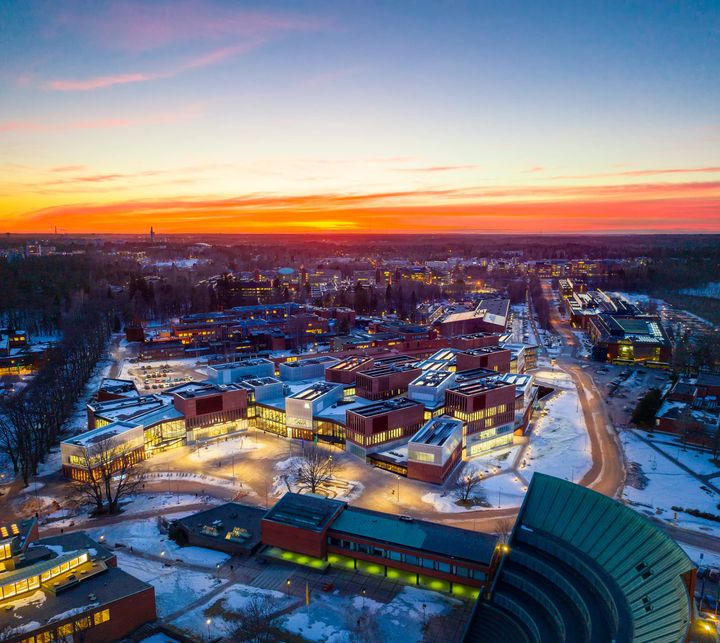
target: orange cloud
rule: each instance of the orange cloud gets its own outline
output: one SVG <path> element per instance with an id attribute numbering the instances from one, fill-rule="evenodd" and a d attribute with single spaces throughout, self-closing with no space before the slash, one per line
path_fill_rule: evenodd
<path id="1" fill-rule="evenodd" d="M 384 192 L 361 194 L 321 194 L 299 195 L 255 194 L 229 198 L 189 198 L 149 199 L 104 203 L 65 204 L 27 212 L 16 219 L 14 229 L 27 231 L 45 229 L 57 224 L 71 231 L 139 232 L 150 224 L 166 232 L 254 232 L 258 233 L 327 231 L 390 232 L 525 232 L 720 231 L 720 182 L 547 188 L 521 187 L 477 188 L 473 190 L 431 190 Z"/>

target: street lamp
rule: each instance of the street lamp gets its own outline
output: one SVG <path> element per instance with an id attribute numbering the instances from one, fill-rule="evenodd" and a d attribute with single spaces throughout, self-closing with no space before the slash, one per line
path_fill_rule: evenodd
<path id="1" fill-rule="evenodd" d="M 211 638 L 210 631 L 210 627 L 212 622 L 210 618 L 208 618 L 205 623 L 206 623 L 207 628 L 208 632 L 208 642 Z"/>
<path id="2" fill-rule="evenodd" d="M 365 607 L 365 604 L 366 588 L 363 587 L 361 591 L 362 595 L 362 608 L 364 611 Z"/>
<path id="3" fill-rule="evenodd" d="M 398 475 L 396 475 L 397 483 L 397 499 L 398 505 L 400 502 L 400 476 Z"/>

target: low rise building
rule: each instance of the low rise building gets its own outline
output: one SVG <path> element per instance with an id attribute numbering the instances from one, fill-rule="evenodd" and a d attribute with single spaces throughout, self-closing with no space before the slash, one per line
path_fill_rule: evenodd
<path id="1" fill-rule="evenodd" d="M 325 382 L 317 382 L 285 398 L 285 410 L 286 420 L 289 436 L 299 439 L 310 440 L 314 438 L 314 425 L 313 420 L 325 409 L 343 399 L 344 393 L 344 385 Z"/>
<path id="2" fill-rule="evenodd" d="M 81 641 L 92 643 L 122 640 L 146 623 L 156 619 L 154 587 L 117 568 L 117 556 L 81 532 L 40 539 L 35 521 L 0 525 L 0 532 L 16 533 L 15 538 L 23 541 L 22 553 L 14 557 L 11 565 L 0 569 L 0 629 L 3 633 L 3 640 L 12 643 L 44 643 L 50 641 Z"/>
<path id="3" fill-rule="evenodd" d="M 407 477 L 436 484 L 442 484 L 455 467 L 461 460 L 463 440 L 463 422 L 447 416 L 430 419 L 408 442 L 407 467 Z"/>
<path id="4" fill-rule="evenodd" d="M 423 404 L 403 397 L 399 397 L 359 407 L 346 412 L 346 449 L 352 454 L 364 459 L 369 454 L 389 447 L 394 444 L 404 444 L 423 425 L 424 411 Z"/>
<path id="5" fill-rule="evenodd" d="M 510 372 L 512 354 L 509 349 L 494 345 L 496 346 L 490 346 L 465 350 L 457 353 L 456 358 L 456 366 L 458 372 L 481 368 L 492 370 L 501 373 L 505 373 Z"/>
<path id="6" fill-rule="evenodd" d="M 380 400 L 399 396 L 407 393 L 410 383 L 422 374 L 422 370 L 411 362 L 406 363 L 381 365 L 376 364 L 369 369 L 357 374 L 355 391 L 357 395 L 369 400 Z"/>
<path id="7" fill-rule="evenodd" d="M 208 380 L 213 383 L 219 385 L 224 385 L 235 383 L 248 376 L 255 377 L 271 377 L 275 375 L 275 366 L 273 362 L 269 360 L 261 358 L 256 358 L 221 364 L 214 364 L 207 367 Z"/>
<path id="8" fill-rule="evenodd" d="M 463 436 L 464 457 L 469 457 L 513 443 L 513 434 L 515 427 L 515 385 L 499 381 L 494 372 L 480 371 L 467 376 L 446 391 L 445 412 L 464 423 Z"/>
<path id="9" fill-rule="evenodd" d="M 298 381 L 324 378 L 326 369 L 338 363 L 339 359 L 328 356 L 319 356 L 292 361 L 287 361 L 280 364 L 279 368 L 280 378 L 285 381 Z"/>

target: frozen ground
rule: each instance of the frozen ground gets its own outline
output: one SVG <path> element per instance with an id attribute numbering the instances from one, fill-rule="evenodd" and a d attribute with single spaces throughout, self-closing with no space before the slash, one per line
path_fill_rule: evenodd
<path id="1" fill-rule="evenodd" d="M 238 612 L 248 606 L 253 596 L 265 597 L 273 602 L 273 606 L 278 610 L 290 606 L 294 599 L 274 590 L 261 589 L 241 584 L 234 584 L 219 594 L 213 597 L 206 603 L 184 614 L 173 621 L 173 625 L 203 640 L 207 637 L 228 636 L 238 621 L 232 617 L 233 612 Z"/>
<path id="2" fill-rule="evenodd" d="M 577 393 L 574 389 L 560 392 L 547 402 L 545 406 L 546 413 L 536 421 L 531 437 L 530 444 L 523 457 L 525 464 L 520 463 L 520 471 L 529 478 L 536 471 L 559 477 L 577 481 L 592 466 L 592 459 L 583 412 L 579 402 Z"/>
<path id="3" fill-rule="evenodd" d="M 131 520 L 105 527 L 96 528 L 87 530 L 89 535 L 100 542 L 105 542 L 111 545 L 122 544 L 127 548 L 154 556 L 166 558 L 170 561 L 181 558 L 183 562 L 196 566 L 211 569 L 223 564 L 230 558 L 227 554 L 198 547 L 180 547 L 158 528 L 157 521 L 153 519 Z"/>
<path id="4" fill-rule="evenodd" d="M 206 445 L 190 453 L 189 459 L 195 462 L 202 463 L 212 462 L 226 458 L 231 458 L 234 453 L 253 451 L 261 449 L 264 445 L 254 440 L 251 436 L 247 435 L 229 440 Z"/>
<path id="5" fill-rule="evenodd" d="M 297 471 L 303 461 L 301 456 L 294 456 L 275 463 L 274 470 L 279 473 L 273 479 L 271 493 L 276 497 L 280 497 L 289 491 L 299 493 L 307 490 L 297 482 Z M 330 482 L 318 489 L 318 493 L 328 497 L 346 501 L 354 500 L 361 496 L 364 490 L 364 485 L 356 480 L 346 480 L 342 478 L 342 469 L 340 469 L 337 476 Z"/>
<path id="6" fill-rule="evenodd" d="M 539 369 L 532 372 L 537 380 L 555 387 L 567 389 L 575 389 L 574 384 L 569 374 L 559 369 Z"/>
<path id="7" fill-rule="evenodd" d="M 119 567 L 130 574 L 150 584 L 155 588 L 158 616 L 162 618 L 182 610 L 184 606 L 199 599 L 206 594 L 219 586 L 223 581 L 217 578 L 213 574 L 194 571 L 175 566 L 137 557 L 117 550 L 118 563 Z"/>
<path id="8" fill-rule="evenodd" d="M 720 568 L 720 554 L 705 551 L 705 550 L 682 543 L 678 543 L 682 549 L 686 552 L 690 559 L 698 566 L 706 566 Z"/>
<path id="9" fill-rule="evenodd" d="M 712 459 L 712 455 L 707 451 L 686 447 L 681 444 L 679 439 L 672 436 L 655 433 L 649 438 L 655 446 L 662 450 L 665 454 L 674 459 L 678 460 L 694 472 L 700 475 L 711 475 L 720 473 L 720 468 Z"/>
<path id="10" fill-rule="evenodd" d="M 390 643 L 413 643 L 423 640 L 423 620 L 450 612 L 460 601 L 438 593 L 413 587 L 405 587 L 392 601 L 386 604 L 360 597 L 348 597 L 336 595 L 321 595 L 313 597 L 308 607 L 299 607 L 280 621 L 282 629 L 309 641 L 323 641 L 327 643 L 349 643 L 356 640 L 375 640 Z M 363 610 L 367 610 L 373 631 L 363 633 L 369 638 L 358 638 L 358 633 L 354 632 L 357 617 Z"/>
<path id="11" fill-rule="evenodd" d="M 624 491 L 624 496 L 635 509 L 643 513 L 670 521 L 674 520 L 673 506 L 695 509 L 713 514 L 720 515 L 718 507 L 720 497 L 669 459 L 644 442 L 631 429 L 621 432 L 629 474 Z M 686 528 L 720 534 L 720 522 L 694 517 L 684 512 L 678 512 L 677 525 Z"/>
<path id="12" fill-rule="evenodd" d="M 484 479 L 471 495 L 477 504 L 462 505 L 458 504 L 453 488 L 443 492 L 428 492 L 421 497 L 422 501 L 431 505 L 435 511 L 442 513 L 463 513 L 469 510 L 506 508 L 516 507 L 521 504 L 525 494 L 526 486 L 523 480 L 514 471 L 493 475 Z M 473 465 L 475 461 L 470 461 L 462 473 L 468 473 L 474 470 Z"/>

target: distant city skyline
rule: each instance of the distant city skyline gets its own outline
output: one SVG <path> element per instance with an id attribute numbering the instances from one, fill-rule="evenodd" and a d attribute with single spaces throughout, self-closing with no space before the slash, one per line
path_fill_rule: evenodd
<path id="1" fill-rule="evenodd" d="M 152 224 L 156 233 L 553 233 L 720 232 L 720 5 L 714 2 L 398 2 L 138 2 L 24 2 L 8 0 L 0 4 L 0 81 L 4 85 L 0 121 L 0 232 L 148 233 Z"/>

